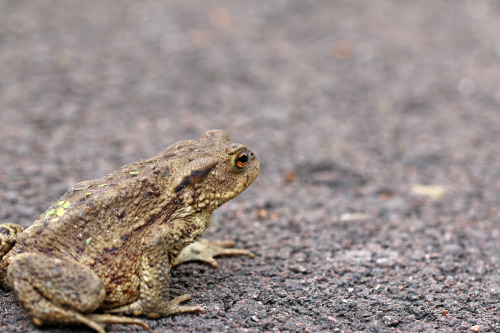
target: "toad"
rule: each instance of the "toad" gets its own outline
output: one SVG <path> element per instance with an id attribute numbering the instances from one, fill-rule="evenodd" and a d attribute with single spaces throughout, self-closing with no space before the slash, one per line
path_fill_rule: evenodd
<path id="1" fill-rule="evenodd" d="M 253 152 L 243 145 L 232 143 L 223 130 L 209 130 L 197 141 L 180 141 L 170 146 L 157 156 L 126 165 L 102 178 L 78 183 L 51 206 L 26 230 L 15 224 L 7 223 L 0 225 L 0 283 L 4 289 L 12 289 L 17 299 L 36 325 L 50 324 L 84 324 L 98 332 L 104 332 L 103 324 L 135 324 L 148 328 L 143 321 L 125 315 L 155 318 L 184 313 L 204 312 L 203 307 L 195 305 L 180 305 L 192 298 L 187 294 L 171 299 L 169 295 L 170 271 L 173 266 L 193 260 L 204 261 L 216 267 L 215 257 L 219 255 L 253 255 L 246 250 L 234 249 L 230 242 L 212 243 L 199 239 L 210 224 L 213 211 L 249 187 L 259 174 L 260 166 Z"/>

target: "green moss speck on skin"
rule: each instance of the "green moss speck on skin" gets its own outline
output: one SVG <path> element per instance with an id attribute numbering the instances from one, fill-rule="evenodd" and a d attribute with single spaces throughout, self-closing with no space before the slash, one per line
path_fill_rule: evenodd
<path id="1" fill-rule="evenodd" d="M 45 216 L 47 217 L 52 215 L 57 211 L 54 209 L 52 209 L 48 211 Z"/>
<path id="2" fill-rule="evenodd" d="M 61 216 L 64 214 L 65 210 L 63 207 L 61 207 L 57 209 L 56 214 L 56 215 L 60 217 Z"/>

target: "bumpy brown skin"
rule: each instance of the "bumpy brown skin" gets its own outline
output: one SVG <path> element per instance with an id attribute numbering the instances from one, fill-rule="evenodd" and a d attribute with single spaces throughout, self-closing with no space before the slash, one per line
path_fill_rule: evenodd
<path id="1" fill-rule="evenodd" d="M 207 131 L 198 141 L 181 141 L 172 145 L 155 157 L 127 165 L 100 179 L 78 183 L 37 219 L 33 225 L 24 231 L 14 224 L 0 225 L 0 246 L 11 246 L 17 235 L 14 247 L 3 257 L 0 267 L 0 282 L 5 288 L 10 287 L 35 324 L 52 323 L 83 323 L 100 332 L 104 331 L 99 323 L 131 323 L 146 326 L 136 319 L 104 314 L 90 314 L 98 309 L 121 314 L 145 315 L 152 318 L 185 312 L 204 311 L 200 306 L 182 306 L 178 304 L 189 299 L 189 294 L 169 300 L 169 272 L 172 265 L 191 260 L 204 260 L 215 266 L 212 256 L 220 254 L 251 254 L 245 250 L 226 249 L 224 245 L 218 247 L 206 242 L 193 244 L 180 253 L 188 245 L 196 241 L 210 224 L 211 212 L 243 191 L 254 181 L 260 170 L 259 164 L 253 153 L 243 145 L 231 143 L 226 133 L 220 130 Z M 198 252 L 206 250 L 211 254 L 204 256 Z"/>

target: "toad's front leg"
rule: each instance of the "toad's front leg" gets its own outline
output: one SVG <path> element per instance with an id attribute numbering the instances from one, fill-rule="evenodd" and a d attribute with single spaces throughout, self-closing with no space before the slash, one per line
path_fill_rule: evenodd
<path id="1" fill-rule="evenodd" d="M 182 295 L 170 300 L 170 279 L 171 255 L 169 251 L 173 241 L 184 240 L 183 227 L 187 222 L 180 220 L 174 220 L 166 224 L 158 225 L 145 236 L 142 242 L 141 275 L 140 290 L 139 299 L 133 303 L 109 310 L 110 313 L 131 314 L 137 316 L 144 315 L 150 318 L 156 318 L 183 313 L 198 312 L 204 313 L 206 311 L 200 306 L 183 306 L 179 304 L 190 300 L 191 296 L 187 294 Z"/>

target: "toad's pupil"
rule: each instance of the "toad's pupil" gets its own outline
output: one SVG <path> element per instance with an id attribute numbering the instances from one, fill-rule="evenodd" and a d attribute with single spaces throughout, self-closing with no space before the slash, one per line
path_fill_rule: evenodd
<path id="1" fill-rule="evenodd" d="M 242 153 L 238 156 L 238 160 L 242 163 L 247 163 L 248 161 L 248 155 L 246 153 Z"/>

